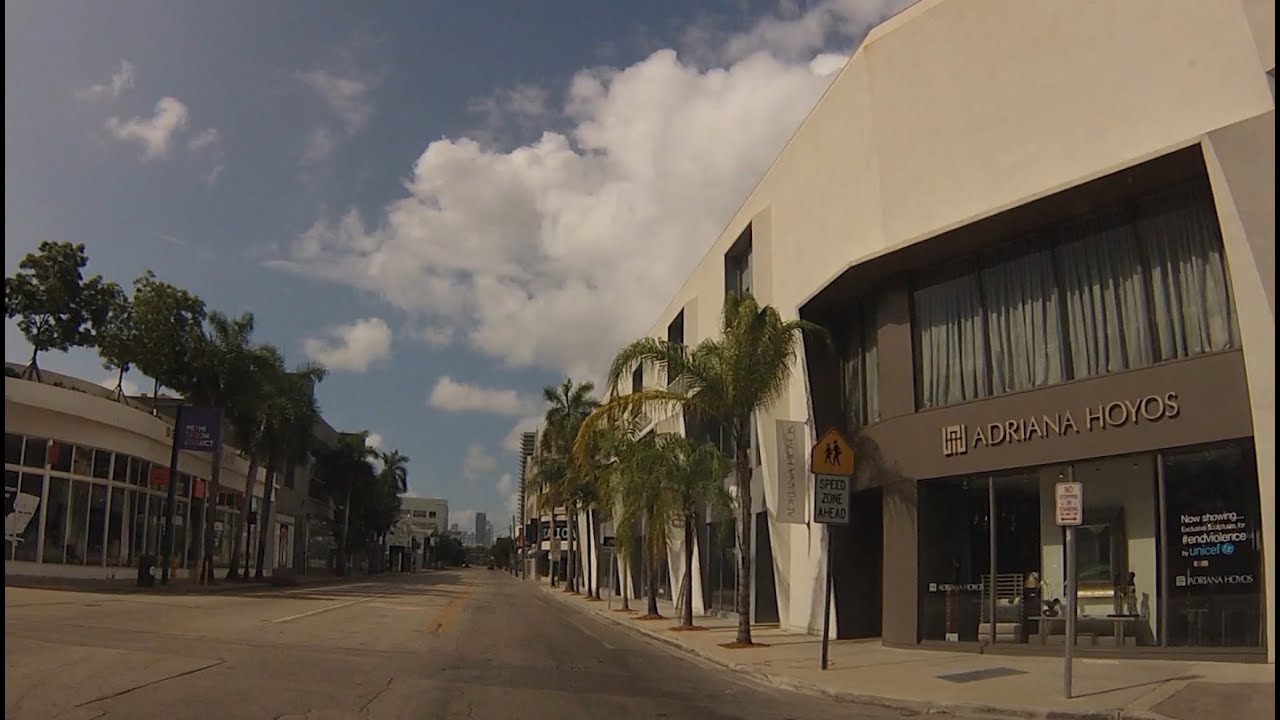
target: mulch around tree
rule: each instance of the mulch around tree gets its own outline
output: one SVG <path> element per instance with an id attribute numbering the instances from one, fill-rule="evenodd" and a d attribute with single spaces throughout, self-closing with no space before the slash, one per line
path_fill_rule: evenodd
<path id="1" fill-rule="evenodd" d="M 614 608 L 611 612 L 620 613 L 627 613 L 634 614 L 639 611 L 633 609 L 627 608 Z"/>
<path id="2" fill-rule="evenodd" d="M 769 644 L 756 642 L 748 643 L 741 643 L 734 641 L 736 642 L 723 643 L 719 644 L 720 647 L 728 649 L 745 649 L 769 647 Z"/>
<path id="3" fill-rule="evenodd" d="M 677 626 L 669 628 L 669 631 L 676 632 L 688 632 L 705 631 L 709 628 L 702 626 L 693 625 L 691 626 Z"/>
<path id="4" fill-rule="evenodd" d="M 634 618 L 635 620 L 642 621 L 663 620 L 668 618 L 659 614 L 645 614 Z"/>

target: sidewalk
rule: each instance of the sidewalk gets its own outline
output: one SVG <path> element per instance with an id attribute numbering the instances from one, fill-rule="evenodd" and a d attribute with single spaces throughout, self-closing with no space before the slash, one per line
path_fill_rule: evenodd
<path id="1" fill-rule="evenodd" d="M 785 632 L 774 626 L 753 627 L 753 640 L 769 646 L 728 650 L 720 645 L 734 640 L 737 620 L 698 616 L 694 623 L 708 629 L 701 632 L 673 632 L 680 619 L 669 602 L 658 603 L 665 620 L 641 621 L 617 610 L 619 603 L 615 597 L 611 612 L 605 604 L 540 585 L 546 593 L 564 603 L 638 631 L 681 650 L 776 686 L 924 714 L 944 711 L 957 715 L 988 718 L 1119 718 L 1140 720 L 1249 720 L 1274 717 L 1274 665 L 1143 660 L 1077 659 L 1074 668 L 1074 699 L 1062 698 L 1063 664 L 1061 657 L 1006 656 L 883 647 L 878 640 L 831 641 L 828 671 L 819 671 L 820 637 Z M 630 603 L 643 612 L 644 599 Z"/>
<path id="2" fill-rule="evenodd" d="M 384 578 L 399 574 L 386 573 L 377 575 L 358 574 L 341 577 L 330 575 L 292 576 L 273 579 L 269 576 L 263 580 L 231 581 L 222 578 L 223 570 L 213 585 L 200 585 L 187 578 L 175 578 L 167 585 L 161 585 L 158 578 L 153 587 L 138 587 L 135 578 L 119 579 L 85 579 L 33 576 L 5 576 L 5 586 L 38 589 L 98 593 L 142 594 L 197 594 L 204 595 L 246 593 L 266 593 L 276 590 L 303 587 L 333 586 Z"/>

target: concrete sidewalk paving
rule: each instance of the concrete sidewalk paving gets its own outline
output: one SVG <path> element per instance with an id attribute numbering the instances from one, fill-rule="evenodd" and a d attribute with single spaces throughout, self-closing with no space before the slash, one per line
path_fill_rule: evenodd
<path id="1" fill-rule="evenodd" d="M 30 576 L 5 576 L 5 586 L 37 589 L 105 593 L 154 594 L 199 594 L 268 593 L 272 591 L 303 587 L 337 586 L 399 576 L 404 573 L 363 574 L 341 577 L 326 575 L 278 577 L 274 579 L 270 576 L 261 580 L 224 580 L 221 573 L 213 585 L 198 584 L 187 578 L 175 578 L 167 585 L 161 585 L 158 579 L 153 587 L 138 587 L 135 577 L 110 579 L 90 579 Z"/>
<path id="2" fill-rule="evenodd" d="M 643 621 L 616 611 L 620 602 L 597 602 L 542 585 L 544 592 L 566 603 L 629 627 L 683 651 L 781 687 L 921 713 L 938 713 L 987 718 L 1119 718 L 1141 720 L 1248 720 L 1274 717 L 1274 665 L 1119 659 L 1079 659 L 1075 661 L 1073 699 L 1063 698 L 1063 660 L 1059 657 L 1017 656 L 887 648 L 875 640 L 831 641 L 828 671 L 819 670 L 820 637 L 783 631 L 774 626 L 753 627 L 753 640 L 769 646 L 730 650 L 720 645 L 734 641 L 737 620 L 712 617 L 694 618 L 706 631 L 678 632 L 671 630 L 679 619 L 670 603 L 660 602 L 660 611 L 668 619 Z M 632 601 L 632 607 L 644 610 L 644 600 Z"/>

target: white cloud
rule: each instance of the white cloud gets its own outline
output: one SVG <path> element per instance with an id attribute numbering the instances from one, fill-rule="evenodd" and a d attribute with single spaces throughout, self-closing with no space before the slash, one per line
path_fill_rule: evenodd
<path id="1" fill-rule="evenodd" d="M 127 377 L 125 377 L 122 384 L 125 395 L 136 396 L 140 394 L 140 389 L 138 385 Z M 117 387 L 118 376 L 115 372 L 101 379 L 99 383 L 101 386 L 114 391 Z"/>
<path id="2" fill-rule="evenodd" d="M 303 154 L 300 162 L 305 166 L 316 165 L 328 157 L 336 147 L 336 141 L 331 130 L 324 127 L 312 129 L 308 135 L 304 145 Z"/>
<path id="3" fill-rule="evenodd" d="M 365 443 L 366 447 L 377 450 L 382 448 L 384 441 L 383 436 L 380 434 L 375 432 L 371 432 L 367 435 Z"/>
<path id="4" fill-rule="evenodd" d="M 271 265 L 362 288 L 435 325 L 452 328 L 474 349 L 512 366 L 539 366 L 581 377 L 600 372 L 617 348 L 646 330 L 833 78 L 834 58 L 814 58 L 829 46 L 845 49 L 854 43 L 849 29 L 867 27 L 898 3 L 823 2 L 819 14 L 797 12 L 763 21 L 742 35 L 722 40 L 720 67 L 701 68 L 664 49 L 624 69 L 585 69 L 574 75 L 558 116 L 572 124 L 566 132 L 545 131 L 537 140 L 502 153 L 468 137 L 433 141 L 415 161 L 404 195 L 369 222 L 356 210 L 313 224 Z"/>
<path id="5" fill-rule="evenodd" d="M 370 81 L 355 74 L 341 74 L 321 69 L 299 74 L 303 83 L 317 93 L 325 104 L 338 118 L 349 135 L 357 132 L 366 125 L 372 114 L 373 109 L 367 98 L 370 88 Z"/>
<path id="6" fill-rule="evenodd" d="M 463 463 L 463 476 L 469 480 L 476 480 L 490 474 L 498 468 L 498 460 L 486 450 L 482 444 L 474 443 L 468 446 Z"/>
<path id="7" fill-rule="evenodd" d="M 156 103 L 154 116 L 150 117 L 136 117 L 123 121 L 116 117 L 109 118 L 106 122 L 106 128 L 116 139 L 138 142 L 143 147 L 143 159 L 147 160 L 167 155 L 173 139 L 178 132 L 186 128 L 188 121 L 188 110 L 185 104 L 172 97 L 164 97 Z"/>
<path id="8" fill-rule="evenodd" d="M 518 514 L 519 496 L 519 487 L 512 473 L 504 473 L 499 479 L 496 485 L 496 490 L 499 496 L 505 503 L 504 508 L 505 512 L 510 513 Z"/>
<path id="9" fill-rule="evenodd" d="M 304 342 L 304 351 L 308 358 L 320 363 L 330 370 L 343 370 L 361 372 L 367 371 L 371 364 L 390 355 L 391 343 L 391 332 L 386 322 L 380 318 L 373 317 L 357 320 L 349 324 L 332 327 L 326 330 L 327 338 L 307 338 Z"/>
<path id="10" fill-rule="evenodd" d="M 514 416 L 530 412 L 536 405 L 536 400 L 521 395 L 514 390 L 509 389 L 489 388 L 457 381 L 448 376 L 441 376 L 429 394 L 427 402 L 431 407 L 450 412 L 478 412 Z"/>
<path id="11" fill-rule="evenodd" d="M 82 99 L 113 98 L 119 97 L 123 92 L 134 87 L 135 81 L 135 66 L 127 60 L 122 60 L 108 82 L 95 84 L 87 88 L 77 91 L 76 95 Z"/>
<path id="12" fill-rule="evenodd" d="M 455 332 L 452 327 L 445 325 L 427 325 L 422 327 L 410 330 L 409 334 L 433 347 L 441 348 L 451 346 L 455 339 Z"/>
<path id="13" fill-rule="evenodd" d="M 206 128 L 195 135 L 189 140 L 188 145 L 192 151 L 199 151 L 214 146 L 220 139 L 219 131 L 215 128 Z"/>
<path id="14" fill-rule="evenodd" d="M 543 421 L 543 416 L 537 415 L 531 415 L 520 418 L 507 434 L 501 442 L 502 447 L 506 450 L 513 453 L 519 453 L 521 446 L 521 442 L 523 433 L 536 430 Z"/>

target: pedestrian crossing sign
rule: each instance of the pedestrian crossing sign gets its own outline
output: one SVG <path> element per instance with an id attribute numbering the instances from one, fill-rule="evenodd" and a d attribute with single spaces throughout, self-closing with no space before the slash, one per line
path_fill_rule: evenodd
<path id="1" fill-rule="evenodd" d="M 839 430 L 833 427 L 825 432 L 811 450 L 810 463 L 810 471 L 816 475 L 825 475 L 850 477 L 854 475 L 854 454 L 852 448 Z"/>

